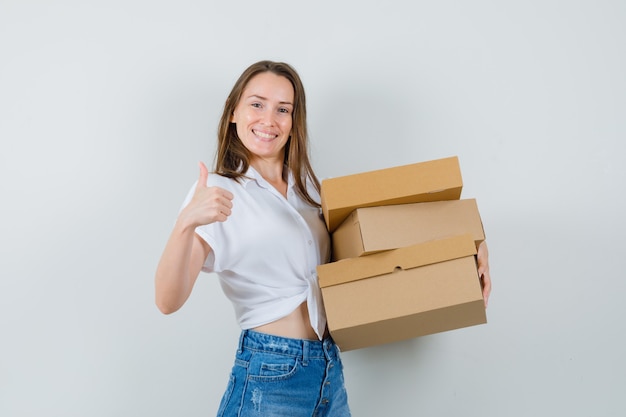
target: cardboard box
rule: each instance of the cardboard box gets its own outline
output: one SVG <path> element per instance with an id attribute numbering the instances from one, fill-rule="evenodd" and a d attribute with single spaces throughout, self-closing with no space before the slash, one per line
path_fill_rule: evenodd
<path id="1" fill-rule="evenodd" d="M 323 180 L 321 184 L 321 205 L 328 230 L 332 232 L 355 208 L 434 201 L 459 199 L 463 185 L 458 158 L 457 156 L 441 159 L 333 178 Z"/>
<path id="2" fill-rule="evenodd" d="M 432 240 L 466 234 L 470 234 L 477 245 L 485 239 L 483 226 L 475 199 L 458 200 L 385 206 L 355 209 L 332 234 L 333 260 L 338 260 L 366 255 L 378 252 L 426 242 Z"/>
<path id="3" fill-rule="evenodd" d="M 486 317 L 475 257 L 476 250 L 473 238 L 468 235 L 463 235 L 356 258 L 347 259 L 318 266 L 318 277 L 327 314 L 329 330 L 341 350 L 345 351 L 388 343 L 469 326 L 486 323 Z"/>

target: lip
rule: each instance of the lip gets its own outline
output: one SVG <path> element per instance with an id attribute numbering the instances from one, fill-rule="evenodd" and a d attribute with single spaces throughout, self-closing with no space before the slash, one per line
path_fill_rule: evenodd
<path id="1" fill-rule="evenodd" d="M 265 132 L 258 130 L 252 129 L 252 133 L 259 139 L 263 141 L 270 141 L 275 139 L 279 136 L 278 135 L 273 133 Z"/>

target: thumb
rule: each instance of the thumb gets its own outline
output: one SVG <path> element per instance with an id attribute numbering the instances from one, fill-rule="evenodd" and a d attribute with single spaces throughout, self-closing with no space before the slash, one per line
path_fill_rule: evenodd
<path id="1" fill-rule="evenodd" d="M 208 170 L 205 164 L 201 161 L 199 163 L 199 169 L 200 171 L 197 188 L 201 188 L 199 187 L 206 188 L 207 186 L 208 174 Z"/>

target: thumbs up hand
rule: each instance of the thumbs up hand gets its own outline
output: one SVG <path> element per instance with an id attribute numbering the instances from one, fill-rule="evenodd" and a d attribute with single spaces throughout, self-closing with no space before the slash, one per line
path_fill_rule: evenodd
<path id="1" fill-rule="evenodd" d="M 207 182 L 209 174 L 208 170 L 205 164 L 201 162 L 199 164 L 200 172 L 198 182 L 193 196 L 190 202 L 183 211 L 189 222 L 195 226 L 199 226 L 213 223 L 226 221 L 231 212 L 233 195 L 229 191 L 219 187 L 211 187 L 207 186 Z"/>

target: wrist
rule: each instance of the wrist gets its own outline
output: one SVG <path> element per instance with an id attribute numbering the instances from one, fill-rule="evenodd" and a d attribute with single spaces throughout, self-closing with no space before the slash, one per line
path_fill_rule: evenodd
<path id="1" fill-rule="evenodd" d="M 193 233 L 199 225 L 192 221 L 191 217 L 183 210 L 179 215 L 176 220 L 175 227 L 176 230 L 183 234 L 188 233 Z"/>

